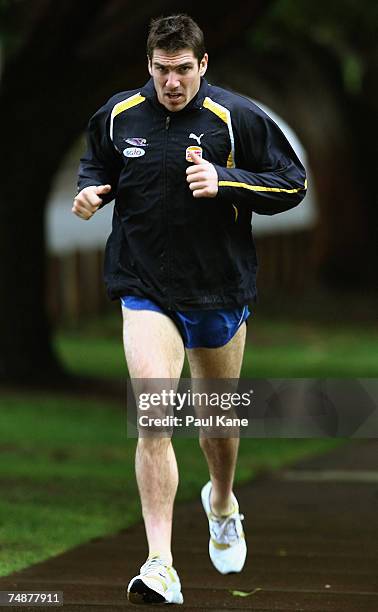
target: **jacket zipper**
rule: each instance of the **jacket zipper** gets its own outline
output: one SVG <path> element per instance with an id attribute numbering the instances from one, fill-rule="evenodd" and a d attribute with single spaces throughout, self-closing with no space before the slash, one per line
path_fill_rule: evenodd
<path id="1" fill-rule="evenodd" d="M 170 125 L 171 117 L 168 115 L 165 122 L 165 136 L 164 159 L 163 163 L 164 175 L 164 204 L 166 220 L 166 224 L 168 237 L 166 248 L 167 256 L 166 260 L 167 270 L 167 288 L 168 306 L 168 310 L 172 310 L 172 298 L 169 285 L 171 277 L 171 259 L 170 248 L 171 240 L 170 221 L 170 217 L 168 209 L 167 194 L 167 158 L 168 136 L 168 132 Z"/>

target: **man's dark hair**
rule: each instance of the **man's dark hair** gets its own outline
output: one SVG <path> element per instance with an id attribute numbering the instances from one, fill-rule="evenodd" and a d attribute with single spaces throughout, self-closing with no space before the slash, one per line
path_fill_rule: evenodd
<path id="1" fill-rule="evenodd" d="M 198 62 L 201 61 L 205 53 L 204 35 L 201 29 L 192 18 L 185 14 L 178 14 L 165 17 L 159 17 L 151 20 L 147 42 L 147 57 L 152 60 L 153 51 L 156 49 L 161 49 L 170 53 L 178 51 L 185 48 L 191 49 Z"/>

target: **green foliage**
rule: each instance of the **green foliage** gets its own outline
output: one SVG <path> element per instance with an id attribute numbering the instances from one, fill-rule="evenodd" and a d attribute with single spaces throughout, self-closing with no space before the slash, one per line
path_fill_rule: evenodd
<path id="1" fill-rule="evenodd" d="M 15 4 L 15 0 L 0 0 L 0 16 L 2 17 L 6 15 L 11 6 Z"/>
<path id="2" fill-rule="evenodd" d="M 260 591 L 262 591 L 262 588 L 258 587 L 254 589 L 253 590 L 253 591 L 248 592 L 236 590 L 230 590 L 230 592 L 233 596 L 238 597 L 248 597 Z"/>
<path id="3" fill-rule="evenodd" d="M 295 0 L 277 0 L 266 14 L 262 26 L 268 32 L 270 28 L 283 28 L 282 34 L 290 33 L 300 35 L 300 34 L 327 45 L 337 44 L 338 40 L 343 40 L 356 47 L 374 43 L 373 37 L 377 29 L 378 6 L 375 0 L 366 0 L 362 3 L 355 0 L 334 0 L 330 2 L 306 0 L 299 2 Z M 372 39 L 368 40 L 371 34 Z"/>
<path id="4" fill-rule="evenodd" d="M 367 64 L 371 59 L 371 51 L 377 48 L 378 3 L 373 0 L 362 2 L 355 0 L 335 0 L 330 2 L 307 0 L 277 0 L 271 7 L 257 29 L 250 33 L 250 44 L 259 52 L 285 52 L 292 50 L 297 53 L 310 44 L 328 53 L 331 59 L 338 65 L 344 88 L 349 94 L 356 94 L 360 92 Z"/>
<path id="5" fill-rule="evenodd" d="M 27 17 L 27 13 L 33 11 L 29 4 L 24 0 L 0 0 L 0 37 L 1 53 L 4 57 L 2 61 L 12 55 L 17 48 L 22 42 L 24 35 L 25 18 Z M 37 11 L 37 6 L 33 8 Z"/>

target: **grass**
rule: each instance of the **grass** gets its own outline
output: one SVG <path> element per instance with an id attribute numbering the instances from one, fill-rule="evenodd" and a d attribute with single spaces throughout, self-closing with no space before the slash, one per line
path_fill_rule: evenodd
<path id="1" fill-rule="evenodd" d="M 250 342 L 246 352 L 243 371 L 245 375 L 254 372 L 253 377 L 334 378 L 377 377 L 378 372 L 378 330 L 362 324 L 329 324 L 310 322 L 271 321 L 265 319 L 256 322 L 256 327 L 251 320 L 249 335 Z"/>
<path id="2" fill-rule="evenodd" d="M 62 551 L 98 535 L 116 530 L 131 522 L 138 511 L 135 494 L 125 498 L 130 484 L 135 489 L 132 465 L 132 445 L 126 446 L 122 414 L 119 408 L 105 403 L 36 395 L 28 398 L 17 395 L 2 396 L 0 419 L 0 443 L 1 449 L 0 474 L 2 497 L 0 508 L 0 573 L 4 574 Z"/>
<path id="3" fill-rule="evenodd" d="M 321 321 L 292 320 L 276 318 L 271 319 L 260 316 L 249 318 L 248 335 L 242 373 L 242 377 L 259 378 L 335 378 L 376 377 L 378 372 L 378 328 L 358 322 L 325 323 Z M 77 372 L 113 378 L 119 378 L 127 375 L 121 339 L 121 329 L 119 317 L 112 316 L 105 320 L 100 335 L 97 322 L 93 322 L 84 329 L 58 334 L 56 341 L 58 350 L 66 366 Z M 189 376 L 187 363 L 185 363 L 183 375 Z"/>

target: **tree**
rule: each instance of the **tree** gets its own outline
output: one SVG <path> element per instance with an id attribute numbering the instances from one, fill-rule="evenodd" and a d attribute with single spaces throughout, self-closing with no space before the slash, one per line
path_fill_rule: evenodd
<path id="1" fill-rule="evenodd" d="M 135 83 L 143 83 L 147 77 L 144 44 L 150 16 L 186 11 L 200 23 L 207 35 L 207 43 L 213 54 L 220 53 L 236 45 L 242 46 L 249 27 L 253 28 L 272 2 L 268 0 L 235 1 L 231 4 L 219 4 L 216 11 L 207 3 L 159 1 L 131 4 L 125 0 L 66 0 L 62 2 L 50 0 L 0 0 L 1 39 L 3 43 L 3 63 L 0 96 L 0 128 L 2 148 L 5 153 L 1 166 L 0 218 L 0 380 L 10 382 L 48 382 L 62 380 L 64 373 L 52 346 L 51 331 L 46 310 L 45 295 L 46 263 L 44 224 L 44 213 L 52 181 L 64 156 L 83 130 L 90 115 L 115 91 L 135 87 Z"/>

